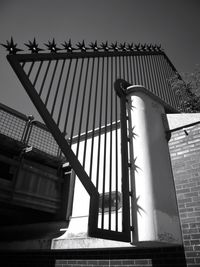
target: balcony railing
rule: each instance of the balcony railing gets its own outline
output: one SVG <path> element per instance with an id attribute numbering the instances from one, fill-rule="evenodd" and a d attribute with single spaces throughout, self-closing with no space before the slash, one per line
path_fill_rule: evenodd
<path id="1" fill-rule="evenodd" d="M 44 124 L 34 120 L 31 116 L 26 116 L 23 114 L 2 104 L 0 104 L 0 134 L 1 134 L 18 141 L 28 146 L 30 146 L 40 151 L 55 157 L 60 157 L 61 153 L 58 145 L 52 135 Z"/>

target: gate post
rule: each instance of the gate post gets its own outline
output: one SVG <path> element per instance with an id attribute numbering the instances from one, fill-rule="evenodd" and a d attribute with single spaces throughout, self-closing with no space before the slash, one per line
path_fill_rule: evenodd
<path id="1" fill-rule="evenodd" d="M 133 202 L 132 204 L 134 225 L 136 230 L 133 233 L 133 243 L 140 245 L 145 241 L 145 245 L 149 244 L 181 244 L 182 242 L 176 196 L 167 138 L 166 133 L 168 126 L 165 111 L 165 103 L 142 86 L 129 86 L 127 89 L 127 95 L 129 103 L 129 121 L 133 130 L 132 137 L 132 148 L 129 150 L 133 152 L 132 158 L 134 165 L 131 179 L 134 186 L 133 190 Z"/>

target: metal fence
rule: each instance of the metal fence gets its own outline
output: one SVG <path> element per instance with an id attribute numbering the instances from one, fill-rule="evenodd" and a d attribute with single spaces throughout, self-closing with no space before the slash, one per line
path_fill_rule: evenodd
<path id="1" fill-rule="evenodd" d="M 6 46 L 10 53 L 7 57 L 10 63 L 37 109 L 78 177 L 90 196 L 89 234 L 93 236 L 126 241 L 130 241 L 130 213 L 129 195 L 130 187 L 129 174 L 128 141 L 130 137 L 127 133 L 127 104 L 125 96 L 120 97 L 114 89 L 114 82 L 118 79 L 126 80 L 130 84 L 141 84 L 164 101 L 170 110 L 176 110 L 179 101 L 168 83 L 168 79 L 174 75 L 176 71 L 164 52 L 157 46 L 145 46 L 121 45 L 113 44 L 109 46 L 105 43 L 98 47 L 96 42 L 87 47 L 84 42 L 78 44 L 76 50 L 71 46 L 71 42 L 63 44 L 65 52 L 58 50 L 54 40 L 47 45 L 50 53 L 39 53 L 38 46 L 35 42 L 28 44 L 31 54 L 16 54 L 11 51 L 8 44 Z M 116 198 L 115 215 L 113 219 L 112 212 L 113 192 L 115 192 Z M 117 201 L 119 193 L 122 197 L 122 203 L 121 216 L 119 213 Z M 99 216 L 99 201 L 101 206 L 101 213 Z"/>
<path id="2" fill-rule="evenodd" d="M 48 130 L 46 126 L 39 122 L 35 121 L 30 121 L 29 117 L 26 117 L 25 115 L 18 112 L 0 103 L 0 133 L 13 139 L 35 148 L 52 156 L 56 157 L 60 156 L 60 150 L 58 145 L 52 135 Z"/>

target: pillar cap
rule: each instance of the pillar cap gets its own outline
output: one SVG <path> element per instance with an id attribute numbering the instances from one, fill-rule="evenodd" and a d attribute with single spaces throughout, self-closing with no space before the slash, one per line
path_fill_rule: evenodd
<path id="1" fill-rule="evenodd" d="M 170 105 L 168 104 L 159 97 L 154 94 L 143 86 L 141 85 L 130 85 L 132 86 L 128 86 L 126 90 L 126 94 L 129 95 L 133 95 L 133 94 L 138 92 L 139 93 L 143 93 L 147 95 L 154 100 L 159 103 L 164 107 L 166 113 L 180 113 L 177 110 Z"/>

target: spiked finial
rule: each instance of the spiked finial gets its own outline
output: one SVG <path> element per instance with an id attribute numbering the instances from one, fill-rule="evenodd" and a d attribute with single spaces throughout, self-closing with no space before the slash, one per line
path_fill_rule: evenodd
<path id="1" fill-rule="evenodd" d="M 152 44 L 147 44 L 147 49 L 148 51 L 152 51 Z"/>
<path id="2" fill-rule="evenodd" d="M 84 52 L 88 49 L 85 47 L 85 43 L 83 39 L 82 43 L 78 42 L 77 47 L 83 52 Z"/>
<path id="3" fill-rule="evenodd" d="M 11 38 L 10 43 L 8 40 L 7 42 L 6 40 L 7 44 L 1 44 L 2 46 L 6 48 L 6 49 L 9 53 L 10 54 L 15 54 L 20 51 L 24 51 L 22 50 L 18 48 L 17 49 L 17 44 L 15 44 L 12 37 Z"/>
<path id="4" fill-rule="evenodd" d="M 25 42 L 25 44 L 29 49 L 32 53 L 38 53 L 39 51 L 43 51 L 43 49 L 39 48 L 37 43 L 36 42 L 35 37 L 33 41 L 34 42 L 29 41 L 29 44 L 26 44 Z"/>
<path id="5" fill-rule="evenodd" d="M 62 49 L 58 48 L 56 42 L 55 44 L 55 39 L 53 38 L 54 39 L 50 42 L 49 40 L 47 45 L 46 43 L 45 45 L 49 48 L 47 49 L 51 51 L 51 53 L 58 53 L 56 52 Z"/>
<path id="6" fill-rule="evenodd" d="M 104 51 L 108 51 L 109 49 L 107 40 L 106 43 L 102 43 L 101 46 L 104 50 Z"/>
<path id="7" fill-rule="evenodd" d="M 157 44 L 157 49 L 158 51 L 162 51 L 161 44 L 159 44 L 158 46 Z"/>
<path id="8" fill-rule="evenodd" d="M 142 45 L 141 43 L 141 49 L 142 51 L 146 51 L 146 44 Z"/>
<path id="9" fill-rule="evenodd" d="M 125 51 L 127 51 L 126 45 L 125 41 L 122 45 L 121 43 L 119 47 L 120 47 L 120 50 Z"/>
<path id="10" fill-rule="evenodd" d="M 116 42 L 111 44 L 111 48 L 115 51 L 118 51 L 119 50 L 118 43 Z"/>
<path id="11" fill-rule="evenodd" d="M 95 43 L 91 42 L 90 45 L 90 46 L 94 51 L 98 51 L 99 47 L 98 49 L 97 41 L 93 42 Z"/>
<path id="12" fill-rule="evenodd" d="M 65 41 L 62 45 L 63 46 L 66 51 L 67 49 L 67 52 L 73 52 L 74 48 L 73 48 L 71 43 L 71 39 L 70 38 L 68 42 Z"/>
<path id="13" fill-rule="evenodd" d="M 135 43 L 135 48 L 138 52 L 140 49 L 140 43 L 136 45 Z"/>
<path id="14" fill-rule="evenodd" d="M 134 50 L 133 43 L 129 44 L 128 45 L 128 49 L 129 51 L 133 51 Z"/>

